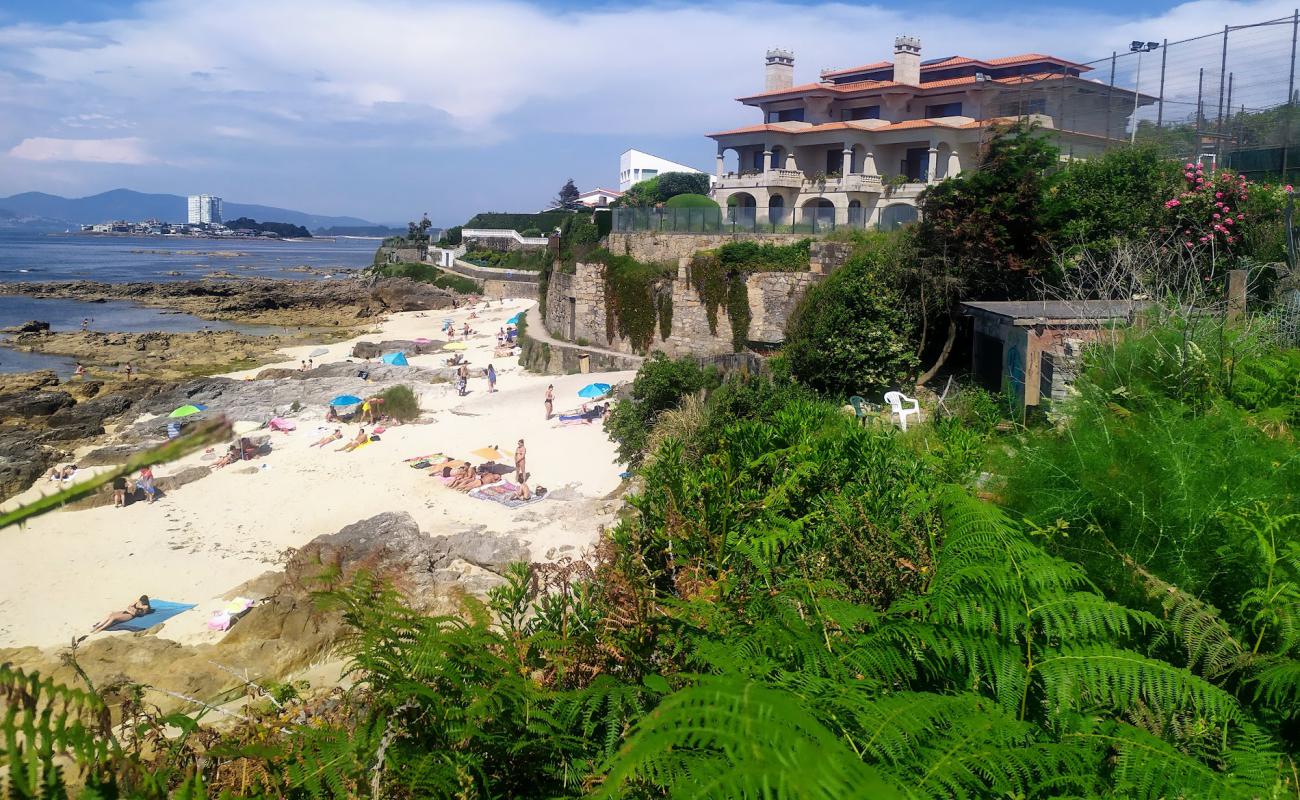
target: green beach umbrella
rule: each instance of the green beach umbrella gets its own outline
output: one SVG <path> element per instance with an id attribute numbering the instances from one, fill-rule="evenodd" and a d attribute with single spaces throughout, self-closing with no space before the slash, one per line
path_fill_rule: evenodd
<path id="1" fill-rule="evenodd" d="M 175 409 L 169 414 L 169 418 L 181 418 L 190 416 L 206 410 L 206 406 L 200 405 L 185 405 Z"/>

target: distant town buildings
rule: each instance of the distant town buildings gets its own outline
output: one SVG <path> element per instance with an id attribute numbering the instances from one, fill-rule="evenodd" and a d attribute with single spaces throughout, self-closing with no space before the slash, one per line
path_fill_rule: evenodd
<path id="1" fill-rule="evenodd" d="M 634 149 L 629 149 L 620 155 L 619 192 L 625 192 L 633 185 L 641 181 L 650 179 L 662 173 L 671 172 L 700 173 L 697 169 Z"/>
<path id="2" fill-rule="evenodd" d="M 192 225 L 199 224 L 222 224 L 222 198 L 212 195 L 202 194 L 200 195 L 189 195 L 188 200 L 188 223 Z"/>

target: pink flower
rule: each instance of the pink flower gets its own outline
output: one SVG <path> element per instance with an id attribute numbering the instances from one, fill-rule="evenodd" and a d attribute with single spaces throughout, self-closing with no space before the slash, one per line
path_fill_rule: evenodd
<path id="1" fill-rule="evenodd" d="M 1185 244 L 1186 247 L 1191 248 L 1194 246 L 1192 241 L 1186 241 Z"/>
<path id="2" fill-rule="evenodd" d="M 1241 221 L 1244 220 L 1245 215 L 1241 213 L 1240 212 L 1237 216 L 1237 220 Z"/>
<path id="3" fill-rule="evenodd" d="M 1221 218 L 1219 213 L 1215 213 L 1212 215 L 1213 219 L 1217 220 Z"/>
<path id="4" fill-rule="evenodd" d="M 1215 195 L 1216 199 L 1220 199 L 1224 196 L 1222 192 L 1216 192 Z"/>
<path id="5" fill-rule="evenodd" d="M 1185 167 L 1187 170 L 1191 170 L 1196 166 L 1192 163 L 1187 163 Z"/>
<path id="6" fill-rule="evenodd" d="M 1223 222 L 1227 225 L 1231 225 L 1235 223 L 1235 220 L 1231 217 L 1229 217 Z"/>
<path id="7" fill-rule="evenodd" d="M 1288 184 L 1284 187 L 1284 191 L 1288 193 L 1293 193 L 1293 186 L 1289 184 Z"/>
<path id="8" fill-rule="evenodd" d="M 1176 207 L 1180 205 L 1180 201 L 1177 199 L 1171 199 L 1166 202 L 1165 205 L 1166 208 L 1171 208 Z"/>
<path id="9" fill-rule="evenodd" d="M 1229 243 L 1233 243 L 1235 242 L 1235 238 L 1231 236 L 1227 236 L 1227 242 Z"/>
<path id="10" fill-rule="evenodd" d="M 1202 184 L 1206 181 L 1204 177 L 1198 177 L 1197 176 L 1196 181 L 1198 184 Z"/>
<path id="11" fill-rule="evenodd" d="M 1191 172 L 1187 172 L 1186 171 L 1185 176 L 1187 179 L 1191 179 L 1196 176 Z"/>

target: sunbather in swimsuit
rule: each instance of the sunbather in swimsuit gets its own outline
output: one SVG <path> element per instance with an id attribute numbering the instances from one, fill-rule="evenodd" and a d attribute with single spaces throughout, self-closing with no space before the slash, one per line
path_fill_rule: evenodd
<path id="1" fill-rule="evenodd" d="M 336 452 L 350 452 L 368 441 L 368 437 L 364 427 L 362 427 L 355 438 L 340 448 L 336 449 Z"/>
<path id="2" fill-rule="evenodd" d="M 123 622 L 143 616 L 152 612 L 148 595 L 141 595 L 139 599 L 131 604 L 124 610 L 111 613 L 93 627 L 90 632 L 97 633 L 119 622 Z"/>
<path id="3" fill-rule="evenodd" d="M 341 429 L 336 428 L 333 433 L 324 437 L 320 440 L 312 444 L 311 447 L 323 447 L 342 438 L 342 434 Z"/>

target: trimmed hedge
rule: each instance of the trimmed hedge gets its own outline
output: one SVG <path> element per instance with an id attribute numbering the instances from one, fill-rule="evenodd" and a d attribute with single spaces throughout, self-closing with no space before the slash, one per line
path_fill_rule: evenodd
<path id="1" fill-rule="evenodd" d="M 482 294 L 482 286 L 476 281 L 464 276 L 444 272 L 429 264 L 406 262 L 377 265 L 373 271 L 381 277 L 406 278 L 431 284 L 439 288 L 447 289 L 465 295 Z"/>
<path id="2" fill-rule="evenodd" d="M 676 195 L 667 200 L 665 204 L 666 208 L 711 208 L 716 209 L 720 207 L 717 202 L 705 195 L 692 193 L 681 194 Z"/>
<path id="3" fill-rule="evenodd" d="M 547 235 L 575 213 L 567 211 L 549 211 L 534 214 L 499 212 L 481 212 L 472 217 L 463 227 L 475 229 L 510 229 L 521 231 L 536 229 Z"/>

